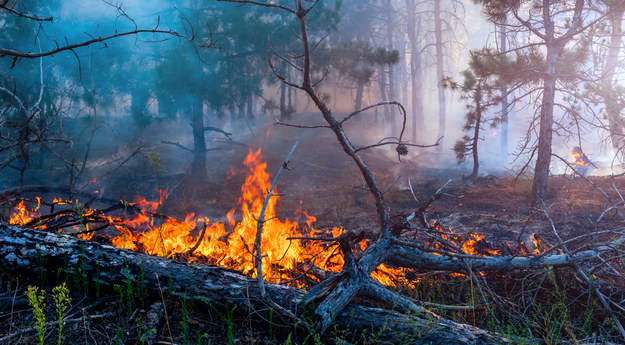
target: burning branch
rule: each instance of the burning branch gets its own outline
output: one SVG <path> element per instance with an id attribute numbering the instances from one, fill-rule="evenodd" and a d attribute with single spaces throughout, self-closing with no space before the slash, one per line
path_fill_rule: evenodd
<path id="1" fill-rule="evenodd" d="M 267 298 L 263 279 L 262 262 L 263 257 L 261 247 L 263 226 L 266 221 L 270 221 L 272 219 L 265 220 L 264 218 L 270 198 L 276 196 L 273 192 L 279 178 L 284 170 L 287 169 L 287 165 L 291 156 L 300 141 L 298 140 L 292 147 L 285 160 L 274 179 L 268 191 L 262 206 L 261 212 L 257 221 L 257 229 L 255 243 L 255 254 L 257 277 L 260 291 L 262 298 Z"/>

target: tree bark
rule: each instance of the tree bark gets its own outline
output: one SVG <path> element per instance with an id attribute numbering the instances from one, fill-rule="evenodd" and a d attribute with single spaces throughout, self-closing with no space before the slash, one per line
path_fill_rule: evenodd
<path id="1" fill-rule="evenodd" d="M 393 12 L 393 6 L 391 0 L 386 0 L 387 28 L 386 36 L 387 44 L 387 48 L 389 52 L 392 52 L 394 47 L 393 42 L 394 23 Z M 396 101 L 395 83 L 394 65 L 389 63 L 388 68 L 388 101 Z M 389 111 L 388 117 L 384 121 L 390 125 L 390 136 L 398 136 L 397 123 L 395 116 L 395 107 L 389 106 L 385 106 Z"/>
<path id="2" fill-rule="evenodd" d="M 80 240 L 66 234 L 50 233 L 0 224 L 0 265 L 6 273 L 37 272 L 41 270 L 54 277 L 60 269 L 69 274 L 82 274 L 89 287 L 99 285 L 101 291 L 112 291 L 115 284 L 125 286 L 130 278 L 134 287 L 141 283 L 151 294 L 159 294 L 157 275 L 162 289 L 179 298 L 194 298 L 198 304 L 209 303 L 214 306 L 238 306 L 237 310 L 251 310 L 251 315 L 258 315 L 258 321 L 278 319 L 269 317 L 270 309 L 261 297 L 256 280 L 228 269 L 215 266 L 192 264 L 175 260 L 147 255 L 93 242 Z M 408 315 L 384 309 L 368 307 L 350 303 L 344 310 L 336 310 L 335 326 L 354 341 L 369 339 L 375 337 L 383 342 L 394 343 L 411 339 L 413 344 L 445 343 L 450 344 L 498 344 L 511 342 L 474 327 L 455 323 L 432 314 L 418 315 Z M 301 317 L 302 304 L 306 291 L 300 289 L 273 284 L 266 284 L 267 293 L 275 303 Z"/>
<path id="3" fill-rule="evenodd" d="M 205 139 L 204 121 L 203 114 L 202 103 L 198 101 L 198 104 L 193 104 L 190 108 L 192 119 L 191 123 L 193 134 L 194 146 L 191 172 L 193 177 L 199 180 L 205 180 L 207 177 L 207 162 L 206 155 L 207 151 Z"/>
<path id="4" fill-rule="evenodd" d="M 442 29 L 441 6 L 441 0 L 434 0 L 435 45 L 436 55 L 436 71 L 438 95 L 439 119 L 438 138 L 442 138 L 437 147 L 437 152 L 442 152 L 443 148 L 444 137 L 446 129 L 446 104 L 445 89 L 442 81 L 444 76 L 444 61 L 443 44 Z"/>
<path id="5" fill-rule="evenodd" d="M 622 26 L 623 16 L 625 12 L 625 5 L 621 2 L 614 8 L 610 8 L 611 12 L 609 17 L 611 28 L 609 48 L 604 69 L 604 76 L 602 79 L 602 91 L 608 119 L 611 140 L 613 148 L 618 152 L 623 146 L 625 139 L 625 135 L 623 132 L 623 121 L 619 115 L 623 107 L 619 104 L 618 100 L 619 96 L 614 89 L 617 68 L 620 50 L 623 44 L 622 39 L 623 35 L 622 30 Z"/>
<path id="6" fill-rule="evenodd" d="M 504 164 L 507 163 L 508 147 L 508 118 L 509 114 L 508 105 L 508 91 L 506 86 L 502 86 L 501 91 L 501 95 L 502 99 L 501 104 L 501 156 L 504 161 Z M 500 52 L 506 52 L 507 34 L 505 25 L 500 25 Z"/>
<path id="7" fill-rule="evenodd" d="M 411 94 L 412 118 L 411 125 L 412 143 L 417 143 L 418 132 L 424 130 L 423 105 L 422 69 L 421 62 L 421 48 L 417 39 L 417 35 L 416 31 L 417 27 L 416 10 L 415 0 L 406 0 L 407 16 L 407 31 L 411 55 L 410 62 Z"/>
<path id="8" fill-rule="evenodd" d="M 550 25 L 546 24 L 547 31 L 545 41 L 547 49 L 545 75 L 543 81 L 543 95 L 540 112 L 540 123 L 538 143 L 538 149 L 534 175 L 531 201 L 533 206 L 538 206 L 546 198 L 546 194 L 552 149 L 552 138 L 553 116 L 555 96 L 556 82 L 557 78 L 556 73 L 556 66 L 559 56 L 560 46 L 554 37 L 553 21 Z"/>
<path id="9" fill-rule="evenodd" d="M 475 118 L 474 131 L 472 141 L 472 146 L 471 148 L 473 160 L 473 169 L 471 174 L 464 179 L 473 180 L 477 177 L 479 168 L 478 146 L 480 130 L 482 118 L 482 98 L 481 85 L 478 81 L 474 97 L 475 107 Z"/>

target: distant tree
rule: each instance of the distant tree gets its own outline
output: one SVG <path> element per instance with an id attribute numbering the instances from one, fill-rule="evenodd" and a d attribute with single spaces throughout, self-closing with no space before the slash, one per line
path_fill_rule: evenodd
<path id="1" fill-rule="evenodd" d="M 425 18 L 431 18 L 433 29 L 434 40 L 433 44 L 435 52 L 435 62 L 437 86 L 438 108 L 438 138 L 444 138 L 447 125 L 447 103 L 443 81 L 444 76 L 448 67 L 448 60 L 453 59 L 452 53 L 461 49 L 460 43 L 460 37 L 463 32 L 466 33 L 466 29 L 464 25 L 464 6 L 462 2 L 458 0 L 450 0 L 446 1 L 438 0 L 431 0 L 431 9 L 423 12 L 426 14 Z M 437 149 L 440 153 L 444 146 L 444 139 L 442 139 Z"/>
<path id="2" fill-rule="evenodd" d="M 71 41 L 67 37 L 68 33 L 58 29 L 53 24 L 53 16 L 41 16 L 37 13 L 54 13 L 59 10 L 60 1 L 8 1 L 0 1 L 0 15 L 3 34 L 0 38 L 0 113 L 3 136 L 0 140 L 0 150 L 3 160 L 0 164 L 0 169 L 11 168 L 18 171 L 18 182 L 21 186 L 27 182 L 26 173 L 34 161 L 42 168 L 44 164 L 44 152 L 46 157 L 53 157 L 67 167 L 69 174 L 69 185 L 73 186 L 79 173 L 84 170 L 85 159 L 78 159 L 72 144 L 75 138 L 67 137 L 60 119 L 61 110 L 68 110 L 76 101 L 78 107 L 86 104 L 94 108 L 97 104 L 92 81 L 90 91 L 81 96 L 68 90 L 69 86 L 60 81 L 73 79 L 67 73 L 70 62 L 62 61 L 57 64 L 43 58 L 66 53 L 77 58 L 78 74 L 77 80 L 84 86 L 83 72 L 91 70 L 90 63 L 82 66 L 80 48 L 98 44 L 106 46 L 106 42 L 126 36 L 134 36 L 150 33 L 152 38 L 158 40 L 165 40 L 176 37 L 182 41 L 191 43 L 195 48 L 207 48 L 210 44 L 197 43 L 193 38 L 178 33 L 170 29 L 162 30 L 157 26 L 150 29 L 142 29 L 132 24 L 128 30 L 119 30 L 107 35 L 99 36 L 93 35 L 83 40 Z M 135 23 L 118 7 L 121 17 L 129 18 L 128 22 Z M 35 177 L 47 175 L 39 173 Z M 42 36 L 50 39 L 43 40 Z"/>
<path id="3" fill-rule="evenodd" d="M 443 84 L 448 88 L 452 90 L 461 92 L 461 99 L 465 100 L 467 109 L 466 118 L 463 131 L 471 133 L 464 135 L 462 139 L 457 141 L 454 146 L 454 151 L 459 164 L 465 161 L 467 156 L 471 154 L 473 161 L 473 168 L 471 174 L 462 178 L 468 180 L 473 180 L 477 177 L 479 169 L 478 144 L 480 139 L 480 132 L 483 125 L 488 124 L 492 127 L 496 127 L 501 121 L 502 117 L 487 117 L 488 108 L 501 104 L 502 96 L 497 94 L 501 90 L 488 71 L 480 71 L 477 64 L 473 63 L 478 59 L 474 54 L 473 59 L 468 70 L 463 71 L 464 81 L 460 84 L 448 78 L 443 79 Z"/>
<path id="4" fill-rule="evenodd" d="M 327 48 L 327 53 L 329 57 L 328 61 L 332 69 L 334 69 L 339 76 L 345 78 L 355 85 L 356 90 L 355 101 L 355 108 L 361 108 L 363 99 L 364 88 L 371 83 L 375 74 L 375 69 L 380 66 L 385 66 L 389 67 L 395 64 L 399 61 L 399 51 L 389 51 L 385 48 L 381 48 L 373 49 L 369 43 L 361 41 L 355 41 Z"/>
<path id="5" fill-rule="evenodd" d="M 537 151 L 531 200 L 533 205 L 537 205 L 545 199 L 551 159 L 554 121 L 555 98 L 558 80 L 575 80 L 576 73 L 587 58 L 587 47 L 583 47 L 584 42 L 576 41 L 576 37 L 588 28 L 588 23 L 583 23 L 588 13 L 587 3 L 583 0 L 572 2 L 555 0 L 506 2 L 491 0 L 473 0 L 484 7 L 484 12 L 493 23 L 526 36 L 532 36 L 532 40 L 526 46 L 516 47 L 512 53 L 517 57 L 515 61 L 508 60 L 502 52 L 483 55 L 481 60 L 482 68 L 490 70 L 511 82 L 515 81 L 524 85 L 540 85 L 541 102 L 538 111 L 538 142 L 534 148 L 528 148 L 532 155 Z"/>
<path id="6" fill-rule="evenodd" d="M 625 86 L 619 83 L 619 76 L 622 72 L 624 67 L 619 58 L 623 50 L 623 31 L 622 24 L 625 12 L 625 0 L 601 0 L 594 3 L 598 14 L 607 16 L 607 20 L 599 22 L 589 36 L 596 43 L 592 46 L 594 60 L 592 61 L 594 68 L 593 75 L 587 79 L 591 80 L 584 85 L 587 96 L 593 104 L 602 105 L 604 115 L 600 120 L 606 120 L 611 144 L 623 161 L 623 151 L 625 147 L 625 127 L 622 112 L 625 107 Z"/>
<path id="7" fill-rule="evenodd" d="M 422 55 L 425 49 L 419 38 L 423 35 L 423 29 L 421 25 L 422 19 L 421 14 L 417 12 L 417 5 L 414 0 L 406 0 L 406 27 L 410 48 L 410 70 L 411 92 L 411 110 L 412 114 L 411 127 L 411 132 L 412 142 L 416 144 L 418 132 L 423 130 L 425 126 L 425 121 L 423 108 L 423 63 Z"/>

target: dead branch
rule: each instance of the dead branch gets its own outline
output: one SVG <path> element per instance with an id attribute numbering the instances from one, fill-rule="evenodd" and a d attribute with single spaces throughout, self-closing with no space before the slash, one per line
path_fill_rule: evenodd
<path id="1" fill-rule="evenodd" d="M 46 51 L 35 53 L 4 48 L 0 48 L 0 59 L 7 56 L 17 58 L 35 58 L 54 55 L 61 52 L 67 51 L 71 51 L 77 48 L 88 46 L 97 43 L 101 43 L 110 40 L 126 36 L 144 34 L 142 33 L 162 34 L 172 36 L 172 38 L 179 38 L 194 44 L 197 48 L 210 48 L 211 44 L 200 44 L 194 41 L 195 37 L 188 37 L 173 30 L 145 29 L 139 29 L 126 32 L 113 34 L 108 36 L 91 38 L 92 39 L 59 47 Z"/>
<path id="2" fill-rule="evenodd" d="M 602 306 L 605 308 L 617 327 L 620 333 L 622 339 L 625 340 L 625 330 L 618 317 L 610 306 L 605 297 L 595 284 L 593 284 L 587 274 L 584 272 L 576 261 L 572 261 L 572 264 L 575 269 L 580 275 L 589 287 L 594 291 Z M 567 256 L 571 256 L 571 253 L 568 249 L 566 245 L 560 236 L 550 215 L 543 201 L 542 204 L 542 211 L 549 220 L 551 226 L 551 230 L 558 240 L 561 248 L 563 249 Z"/>
<path id="3" fill-rule="evenodd" d="M 260 215 L 257 221 L 257 229 L 255 241 L 255 256 L 257 276 L 260 293 L 262 298 L 267 299 L 267 297 L 263 279 L 262 264 L 262 258 L 263 258 L 261 245 L 262 241 L 262 236 L 263 226 L 266 221 L 264 218 L 266 209 L 269 203 L 270 198 L 274 196 L 273 191 L 274 190 L 278 180 L 282 173 L 287 167 L 290 157 L 299 143 L 298 139 L 295 143 L 288 154 L 284 162 L 281 166 L 270 187 L 264 200 Z"/>
<path id="4" fill-rule="evenodd" d="M 31 20 L 39 22 L 47 22 L 45 21 L 51 22 L 53 21 L 53 17 L 41 17 L 28 13 L 28 11 L 24 12 L 19 11 L 14 8 L 17 6 L 18 2 L 16 2 L 9 6 L 8 1 L 8 0 L 4 1 L 3 0 L 1 4 L 0 2 L 0 9 L 3 9 L 9 12 L 14 15 Z"/>

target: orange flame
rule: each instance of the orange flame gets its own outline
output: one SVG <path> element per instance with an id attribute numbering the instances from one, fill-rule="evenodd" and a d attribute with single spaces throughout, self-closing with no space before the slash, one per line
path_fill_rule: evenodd
<path id="1" fill-rule="evenodd" d="M 9 220 L 9 224 L 14 225 L 24 225 L 28 223 L 41 215 L 37 212 L 41 205 L 41 197 L 36 197 L 37 202 L 37 206 L 31 211 L 27 209 L 25 205 L 23 200 L 19 202 L 19 204 L 14 207 L 14 211 Z"/>
<path id="2" fill-rule="evenodd" d="M 254 257 L 257 223 L 267 191 L 270 187 L 270 178 L 266 170 L 267 164 L 263 162 L 260 149 L 248 154 L 243 163 L 246 168 L 247 176 L 241 190 L 242 194 L 238 201 L 238 208 L 230 210 L 227 215 L 229 232 L 223 223 L 211 223 L 208 218 L 197 217 L 190 213 L 183 222 L 168 218 L 154 225 L 154 218 L 149 216 L 147 212 L 157 212 L 160 203 L 150 202 L 142 198 L 138 198 L 136 204 L 145 210 L 135 218 L 114 226 L 120 231 L 120 235 L 112 239 L 113 245 L 127 249 L 136 250 L 140 248 L 148 254 L 163 256 L 177 256 L 187 254 L 189 249 L 195 247 L 190 259 L 196 260 L 201 257 L 212 263 L 231 268 L 255 276 L 255 261 Z M 264 277 L 267 281 L 277 282 L 292 279 L 292 273 L 303 260 L 316 256 L 317 266 L 325 270 L 339 271 L 343 264 L 341 256 L 317 244 L 302 244 L 300 240 L 288 240 L 292 237 L 314 236 L 321 234 L 311 226 L 316 219 L 308 215 L 306 211 L 298 211 L 297 215 L 305 221 L 309 233 L 297 222 L 288 219 L 282 220 L 276 217 L 276 207 L 279 197 L 270 197 L 265 213 L 261 243 L 261 250 L 264 256 L 262 268 Z M 333 235 L 338 236 L 343 230 L 339 228 L 333 228 Z M 238 210 L 241 220 L 237 222 L 234 217 Z M 130 229 L 149 229 L 145 232 L 135 232 Z M 200 233 L 204 233 L 204 238 L 199 238 Z"/>
<path id="3" fill-rule="evenodd" d="M 577 167 L 585 167 L 589 166 L 589 163 L 587 158 L 584 153 L 583 148 L 582 150 L 580 146 L 576 146 L 570 151 L 569 156 L 573 159 L 573 164 Z"/>
<path id="4" fill-rule="evenodd" d="M 100 216 L 120 233 L 111 239 L 113 246 L 160 256 L 181 258 L 224 266 L 254 276 L 255 272 L 255 241 L 258 223 L 263 203 L 270 186 L 270 177 L 266 170 L 267 164 L 263 161 L 260 149 L 250 151 L 244 161 L 246 176 L 237 205 L 226 214 L 227 223 L 211 222 L 208 218 L 190 213 L 183 221 L 160 215 L 162 205 L 167 198 L 167 190 L 159 192 L 159 201 L 154 203 L 138 196 L 133 204 L 137 211 L 135 215 L 118 217 Z M 328 237 L 328 231 L 314 229 L 316 218 L 300 208 L 295 212 L 296 220 L 281 219 L 276 216 L 276 206 L 280 196 L 272 196 L 265 211 L 261 244 L 263 259 L 262 266 L 264 278 L 272 282 L 281 282 L 289 280 L 304 272 L 306 267 L 300 267 L 307 261 L 323 270 L 337 272 L 341 270 L 344 263 L 339 247 L 334 244 L 329 245 L 306 239 L 317 237 Z M 468 234 L 461 235 L 445 229 L 438 223 L 433 223 L 440 237 L 454 245 L 466 254 L 481 255 L 501 255 L 500 251 L 483 248 L 484 235 Z M 406 269 L 389 267 L 382 265 L 371 274 L 374 279 L 387 286 L 407 285 L 413 287 L 416 282 L 406 280 Z M 38 198 L 38 206 L 30 212 L 21 201 L 16 207 L 10 223 L 24 225 L 36 217 L 42 199 Z M 93 237 L 88 224 L 73 227 L 80 238 L 88 240 Z M 334 239 L 343 233 L 343 228 L 335 227 L 331 231 Z M 81 209 L 83 216 L 93 216 L 95 210 Z M 367 245 L 364 239 L 356 247 L 364 251 Z M 66 204 L 71 202 L 55 198 L 55 203 Z M 440 244 L 436 241 L 432 247 L 440 248 Z M 296 281 L 295 286 L 304 284 Z"/>

